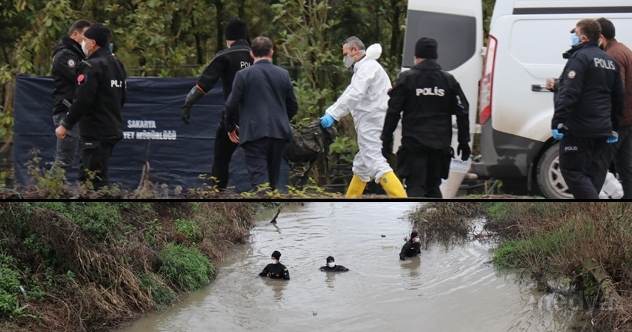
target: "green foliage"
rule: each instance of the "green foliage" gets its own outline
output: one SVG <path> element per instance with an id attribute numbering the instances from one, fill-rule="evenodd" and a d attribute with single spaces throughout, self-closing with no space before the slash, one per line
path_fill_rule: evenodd
<path id="1" fill-rule="evenodd" d="M 15 259 L 10 256 L 0 255 L 0 315 L 12 315 L 18 303 L 18 295 L 20 291 L 20 275 L 18 271 L 14 269 Z"/>
<path id="2" fill-rule="evenodd" d="M 495 221 L 505 221 L 509 219 L 514 215 L 515 211 L 512 207 L 512 209 L 507 208 L 508 203 L 504 202 L 496 202 L 491 204 L 486 208 L 486 212 L 489 218 Z"/>
<path id="3" fill-rule="evenodd" d="M 579 275 L 582 285 L 584 295 L 589 297 L 597 295 L 599 291 L 599 285 L 592 273 L 591 273 L 584 268 L 583 267 L 580 271 Z"/>
<path id="4" fill-rule="evenodd" d="M 206 286 L 214 275 L 214 270 L 210 261 L 196 249 L 187 247 L 182 245 L 169 244 L 162 252 L 163 263 L 158 272 L 160 275 L 180 289 L 189 291 Z"/>
<path id="5" fill-rule="evenodd" d="M 176 219 L 174 222 L 174 226 L 177 232 L 181 234 L 190 241 L 195 241 L 196 237 L 198 221 L 194 220 Z"/>
<path id="6" fill-rule="evenodd" d="M 527 240 L 509 240 L 503 242 L 498 248 L 493 251 L 493 256 L 492 260 L 495 266 L 499 268 L 520 268 L 524 267 L 524 256 L 528 251 L 529 244 Z"/>
<path id="7" fill-rule="evenodd" d="M 155 274 L 143 274 L 139 276 L 139 280 L 143 287 L 147 288 L 150 291 L 155 307 L 161 310 L 166 308 L 170 304 L 176 300 L 177 296 L 175 292 L 165 284 L 163 280 L 159 276 Z"/>
<path id="8" fill-rule="evenodd" d="M 65 216 L 80 227 L 86 234 L 100 240 L 105 239 L 107 235 L 112 235 L 116 236 L 116 230 L 122 228 L 122 218 L 119 212 L 117 203 L 97 202 L 88 203 L 84 202 L 71 203 L 65 202 L 39 202 L 34 205 L 55 211 Z"/>
<path id="9" fill-rule="evenodd" d="M 35 184 L 35 187 L 42 191 L 42 196 L 51 199 L 59 199 L 65 191 L 64 184 L 65 171 L 61 168 L 57 167 L 53 169 L 47 168 L 40 167 L 41 158 L 39 156 L 40 150 L 32 149 L 29 153 L 34 156 L 33 159 L 28 162 L 27 173 Z"/>
<path id="10" fill-rule="evenodd" d="M 350 137 L 337 137 L 335 141 L 330 146 L 330 153 L 339 155 L 339 159 L 347 163 L 347 164 L 351 164 L 355 156 L 359 150 L 359 147 L 357 142 L 354 138 Z"/>
<path id="11" fill-rule="evenodd" d="M 25 310 L 30 306 L 28 304 L 21 306 L 18 297 L 19 292 L 26 293 L 20 283 L 20 273 L 15 267 L 16 260 L 13 257 L 0 254 L 0 316 L 7 316 L 11 318 L 18 318 L 27 316 L 34 317 Z"/>
<path id="12" fill-rule="evenodd" d="M 503 241 L 494 252 L 493 261 L 499 268 L 530 268 L 541 271 L 550 271 L 552 267 L 548 260 L 557 253 L 562 252 L 569 242 L 569 233 L 573 227 L 569 225 L 547 234 L 542 233 L 538 233 L 527 239 L 520 239 Z"/>

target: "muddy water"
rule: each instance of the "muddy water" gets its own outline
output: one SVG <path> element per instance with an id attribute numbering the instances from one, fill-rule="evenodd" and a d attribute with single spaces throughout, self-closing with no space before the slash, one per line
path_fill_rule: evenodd
<path id="1" fill-rule="evenodd" d="M 518 283 L 513 275 L 498 275 L 494 268 L 485 262 L 489 260 L 489 246 L 475 241 L 448 249 L 438 245 L 422 252 L 421 257 L 399 261 L 398 253 L 411 229 L 411 224 L 404 216 L 420 203 L 378 202 L 310 202 L 302 206 L 283 208 L 276 225 L 268 222 L 273 214 L 261 215 L 261 220 L 253 230 L 250 242 L 229 254 L 223 264 L 219 265 L 217 278 L 209 287 L 192 293 L 185 301 L 166 311 L 157 313 L 137 321 L 122 332 L 188 331 L 399 331 L 564 331 L 576 311 L 561 301 L 537 294 L 531 286 Z M 285 282 L 256 276 L 270 260 L 270 255 L 275 249 L 282 253 L 281 261 L 290 270 L 291 280 Z M 351 271 L 344 273 L 325 273 L 318 270 L 328 255 L 334 255 L 337 263 L 348 267 Z"/>

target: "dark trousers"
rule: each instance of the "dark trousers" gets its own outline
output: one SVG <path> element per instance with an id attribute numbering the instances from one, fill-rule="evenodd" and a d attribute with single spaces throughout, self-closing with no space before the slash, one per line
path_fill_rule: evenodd
<path id="1" fill-rule="evenodd" d="M 596 138 L 574 137 L 569 135 L 565 135 L 560 142 L 559 153 L 559 162 L 562 175 L 570 191 L 575 199 L 599 199 L 599 193 L 604 182 L 607 170 L 602 168 L 603 162 L 603 151 L 607 148 L 606 137 Z"/>
<path id="2" fill-rule="evenodd" d="M 79 133 L 79 126 L 75 125 L 72 129 L 67 131 L 66 136 L 62 139 L 57 139 L 55 159 L 51 168 L 52 169 L 59 167 L 63 169 L 67 172 L 73 166 L 79 145 L 80 138 Z M 55 127 L 58 127 L 68 112 L 61 112 L 53 115 L 53 120 Z"/>
<path id="3" fill-rule="evenodd" d="M 109 168 L 109 160 L 113 149 L 118 140 L 119 139 L 94 139 L 82 137 L 80 143 L 82 151 L 81 157 L 79 163 L 79 168 L 78 177 L 80 182 L 91 181 L 95 190 L 99 190 L 102 187 L 110 185 L 108 174 Z"/>
<path id="4" fill-rule="evenodd" d="M 214 153 L 211 174 L 213 185 L 220 189 L 225 189 L 227 186 L 229 178 L 229 167 L 232 156 L 238 146 L 238 144 L 231 142 L 228 136 L 228 134 L 224 126 L 220 124 L 216 131 L 214 146 Z"/>
<path id="5" fill-rule="evenodd" d="M 442 198 L 440 187 L 442 176 L 449 171 L 449 163 L 450 155 L 442 150 L 426 150 L 426 151 L 406 155 L 406 161 L 408 169 L 408 174 L 405 179 L 407 197 Z"/>
<path id="6" fill-rule="evenodd" d="M 607 171 L 614 160 L 615 170 L 621 180 L 621 182 L 624 194 L 623 199 L 632 199 L 632 124 L 618 129 L 619 140 L 616 143 L 608 144 L 608 148 L 605 149 L 602 160 L 601 169 L 605 175 Z M 605 176 L 597 185 L 600 190 L 602 188 L 605 180 Z"/>
<path id="7" fill-rule="evenodd" d="M 275 189 L 279 179 L 280 170 L 284 152 L 288 143 L 286 140 L 266 137 L 253 141 L 247 142 L 242 145 L 245 155 L 245 161 L 251 184 L 253 188 L 265 183 L 269 183 L 270 187 Z"/>

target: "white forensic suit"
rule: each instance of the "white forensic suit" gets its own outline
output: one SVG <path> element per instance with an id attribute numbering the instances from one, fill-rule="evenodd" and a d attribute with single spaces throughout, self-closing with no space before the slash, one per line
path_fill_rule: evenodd
<path id="1" fill-rule="evenodd" d="M 353 116 L 359 150 L 354 159 L 352 171 L 365 183 L 373 179 L 377 182 L 381 177 L 392 169 L 382 154 L 382 142 L 380 138 L 388 105 L 388 91 L 391 87 L 390 79 L 381 65 L 376 61 L 383 51 L 379 44 L 373 44 L 367 48 L 365 57 L 354 64 L 354 72 L 350 84 L 336 102 L 325 111 L 337 121 L 349 113 Z"/>

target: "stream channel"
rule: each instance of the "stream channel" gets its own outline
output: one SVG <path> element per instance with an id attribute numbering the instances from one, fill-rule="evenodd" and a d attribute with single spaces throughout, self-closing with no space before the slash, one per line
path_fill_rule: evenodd
<path id="1" fill-rule="evenodd" d="M 275 224 L 269 222 L 276 211 L 266 211 L 258 215 L 248 243 L 229 251 L 223 263 L 215 265 L 217 277 L 208 287 L 189 294 L 185 300 L 164 311 L 156 312 L 135 321 L 119 332 L 278 331 L 431 331 L 565 331 L 575 319 L 580 306 L 571 298 L 537 292 L 531 283 L 519 281 L 515 274 L 499 272 L 489 262 L 491 244 L 474 240 L 448 247 L 436 243 L 416 257 L 400 261 L 397 255 L 413 227 L 407 215 L 424 204 L 409 202 L 308 202 L 303 205 L 284 206 Z M 258 273 L 269 263 L 273 250 L 281 251 L 280 261 L 289 269 L 291 280 L 287 281 L 259 277 Z M 334 256 L 337 264 L 347 266 L 351 271 L 335 273 L 318 271 L 329 255 Z"/>

